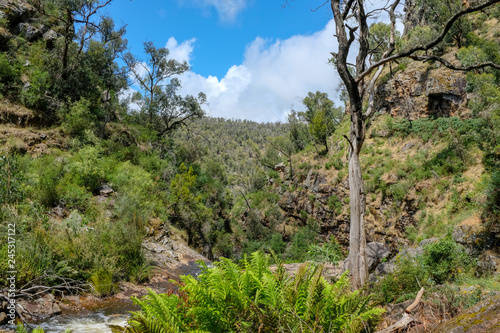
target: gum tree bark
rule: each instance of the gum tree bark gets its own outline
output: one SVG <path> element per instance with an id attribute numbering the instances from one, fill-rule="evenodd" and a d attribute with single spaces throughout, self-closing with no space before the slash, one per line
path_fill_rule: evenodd
<path id="1" fill-rule="evenodd" d="M 335 36 L 338 43 L 338 51 L 332 54 L 336 69 L 345 86 L 349 100 L 347 111 L 351 118 L 350 130 L 349 135 L 345 137 L 349 144 L 349 179 L 351 216 L 350 221 L 350 237 L 349 254 L 346 267 L 350 270 L 352 289 L 360 289 L 365 285 L 368 279 L 368 272 L 366 254 L 365 220 L 366 198 L 360 162 L 360 152 L 365 139 L 367 121 L 373 113 L 375 84 L 382 71 L 385 64 L 398 59 L 406 57 L 421 61 L 433 60 L 438 61 L 450 68 L 458 70 L 465 70 L 487 66 L 496 67 L 495 64 L 481 64 L 465 68 L 454 66 L 439 58 L 435 57 L 430 58 L 424 53 L 441 43 L 455 22 L 461 17 L 469 13 L 476 12 L 499 2 L 500 0 L 489 0 L 477 2 L 475 6 L 466 7 L 453 14 L 444 25 L 438 36 L 426 43 L 414 46 L 395 54 L 395 33 L 396 9 L 400 4 L 400 0 L 387 1 L 386 6 L 366 11 L 368 1 L 362 0 L 330 0 L 331 8 L 334 18 L 336 30 Z M 369 31 L 368 24 L 369 18 L 382 12 L 389 12 L 391 31 L 389 41 L 380 60 L 374 63 L 370 63 L 370 46 L 368 41 Z M 357 45 L 357 54 L 355 64 L 348 63 L 348 56 L 353 44 Z M 365 112 L 362 105 L 368 97 L 368 107 Z"/>

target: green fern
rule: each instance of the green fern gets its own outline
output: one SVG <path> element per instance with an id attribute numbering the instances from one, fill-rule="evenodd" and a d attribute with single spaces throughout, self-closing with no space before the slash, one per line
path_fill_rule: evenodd
<path id="1" fill-rule="evenodd" d="M 151 291 L 143 300 L 133 299 L 143 311 L 133 313 L 126 332 L 140 333 L 203 332 L 312 332 L 316 333 L 337 332 L 362 332 L 367 327 L 373 326 L 384 310 L 371 307 L 369 299 L 358 292 L 350 292 L 347 273 L 343 274 L 335 284 L 328 283 L 322 276 L 323 266 L 302 264 L 294 278 L 289 277 L 279 262 L 276 272 L 272 272 L 269 267 L 269 256 L 256 252 L 241 260 L 240 266 L 228 259 L 223 259 L 210 268 L 201 263 L 202 273 L 196 278 L 189 276 L 182 277 L 183 284 L 178 294 L 166 295 L 159 295 Z"/>

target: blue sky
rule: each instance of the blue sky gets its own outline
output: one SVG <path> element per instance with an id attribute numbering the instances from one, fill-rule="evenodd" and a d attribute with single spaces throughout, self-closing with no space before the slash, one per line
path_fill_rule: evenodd
<path id="1" fill-rule="evenodd" d="M 310 91 L 320 90 L 328 93 L 332 99 L 336 99 L 337 76 L 332 66 L 327 63 L 331 52 L 336 50 L 334 42 L 334 28 L 328 6 L 313 12 L 314 8 L 322 4 L 323 0 L 303 0 L 289 1 L 289 5 L 283 8 L 284 0 L 116 0 L 106 9 L 118 25 L 127 24 L 127 37 L 131 52 L 142 58 L 142 42 L 153 41 L 157 47 L 168 47 L 173 58 L 188 61 L 192 69 L 180 77 L 184 94 L 196 94 L 202 90 L 207 96 L 208 102 L 204 107 L 210 116 L 253 120 L 261 122 L 286 120 L 286 114 L 292 109 L 298 110 L 302 109 L 301 100 Z"/>

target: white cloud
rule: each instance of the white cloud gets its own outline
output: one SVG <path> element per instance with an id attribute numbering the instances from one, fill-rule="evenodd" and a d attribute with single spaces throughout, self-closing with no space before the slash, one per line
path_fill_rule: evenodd
<path id="1" fill-rule="evenodd" d="M 181 76 L 182 88 L 183 93 L 196 95 L 201 91 L 207 95 L 208 104 L 206 108 L 210 116 L 245 119 L 262 122 L 273 121 L 283 121 L 292 108 L 299 110 L 303 108 L 301 101 L 309 91 L 320 91 L 328 93 L 330 98 L 336 99 L 335 90 L 339 83 L 339 79 L 332 65 L 328 64 L 331 51 L 336 51 L 335 40 L 332 36 L 334 29 L 333 22 L 329 22 L 323 30 L 308 36 L 294 36 L 288 39 L 274 41 L 257 38 L 246 47 L 243 64 L 232 66 L 222 79 L 213 76 L 205 77 L 192 72 L 188 72 Z"/>
<path id="2" fill-rule="evenodd" d="M 177 41 L 174 37 L 170 37 L 167 42 L 165 47 L 170 50 L 169 57 L 176 60 L 180 62 L 186 61 L 189 65 L 191 59 L 191 55 L 193 51 L 193 45 L 197 39 L 193 38 L 185 41 L 180 44 L 179 45 Z"/>
<path id="3" fill-rule="evenodd" d="M 120 100 L 121 101 L 129 100 L 134 94 L 138 92 L 139 91 L 135 89 L 130 87 L 126 89 L 121 91 L 118 97 Z M 135 111 L 139 111 L 140 110 L 140 106 L 138 104 L 130 102 L 129 104 L 128 102 L 128 108 L 131 110 Z"/>
<path id="4" fill-rule="evenodd" d="M 237 14 L 245 8 L 247 4 L 247 0 L 202 0 L 206 4 L 212 6 L 217 10 L 219 17 L 222 21 L 232 21 L 236 18 Z"/>
<path id="5" fill-rule="evenodd" d="M 210 8 L 214 8 L 216 10 L 221 21 L 229 22 L 233 22 L 239 13 L 247 7 L 249 0 L 179 0 L 180 3 L 191 3 L 195 5 L 206 9 Z"/>

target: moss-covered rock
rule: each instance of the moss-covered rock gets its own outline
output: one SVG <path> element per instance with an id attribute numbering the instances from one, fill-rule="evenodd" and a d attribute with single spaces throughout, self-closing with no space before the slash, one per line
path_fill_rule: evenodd
<path id="1" fill-rule="evenodd" d="M 496 295 L 470 308 L 461 314 L 454 318 L 437 326 L 432 332 L 439 333 L 445 332 L 454 333 L 496 333 L 500 332 L 500 295 Z"/>

